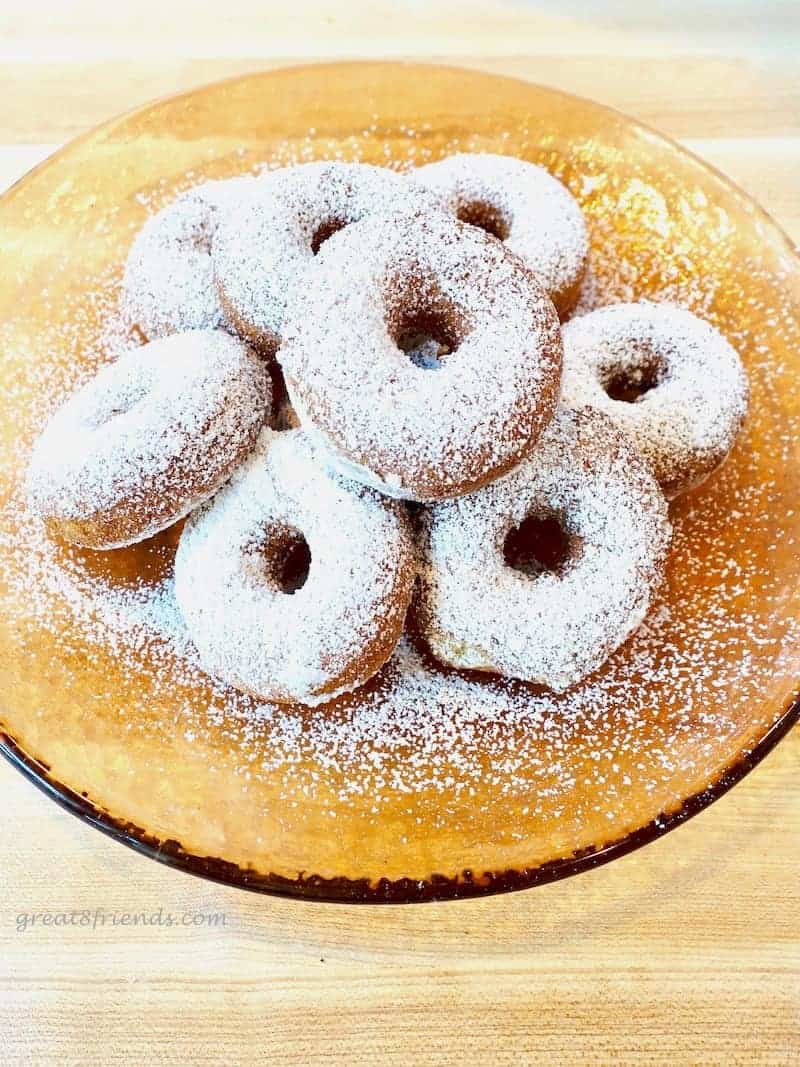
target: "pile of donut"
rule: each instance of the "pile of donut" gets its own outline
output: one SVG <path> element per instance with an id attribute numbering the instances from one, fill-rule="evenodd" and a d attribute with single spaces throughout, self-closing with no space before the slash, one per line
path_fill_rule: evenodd
<path id="1" fill-rule="evenodd" d="M 462 153 L 404 174 L 371 165 L 324 161 L 194 187 L 149 219 L 134 240 L 122 282 L 121 308 L 148 341 L 106 365 L 53 415 L 32 452 L 28 496 L 52 536 L 83 546 L 108 550 L 143 540 L 185 518 L 173 570 L 177 603 L 207 672 L 263 700 L 316 704 L 361 686 L 388 661 L 406 625 L 446 667 L 495 673 L 563 691 L 597 670 L 643 621 L 662 577 L 671 534 L 667 500 L 701 483 L 727 456 L 746 415 L 749 384 L 737 353 L 712 326 L 674 305 L 645 302 L 613 305 L 574 316 L 590 253 L 586 223 L 570 191 L 542 168 L 516 158 Z"/>

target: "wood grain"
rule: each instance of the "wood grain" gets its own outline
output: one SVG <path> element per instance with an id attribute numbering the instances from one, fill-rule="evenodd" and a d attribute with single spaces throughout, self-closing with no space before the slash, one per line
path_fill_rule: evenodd
<path id="1" fill-rule="evenodd" d="M 125 850 L 64 814 L 4 764 L 0 768 L 0 1064 L 287 1063 L 557 1063 L 784 1064 L 800 1056 L 800 734 L 795 730 L 753 774 L 707 812 L 647 849 L 573 880 L 515 896 L 419 908 L 375 909 L 312 905 L 256 897 L 181 876 Z M 687 18 L 664 25 L 647 5 L 613 4 L 617 18 L 576 14 L 592 5 L 429 4 L 400 19 L 399 6 L 293 3 L 291 13 L 265 13 L 265 5 L 232 3 L 205 15 L 195 3 L 108 5 L 83 0 L 73 4 L 6 4 L 0 18 L 0 186 L 8 183 L 59 143 L 120 110 L 203 81 L 306 57 L 403 55 L 432 56 L 551 84 L 616 106 L 680 139 L 751 191 L 795 238 L 800 238 L 800 90 L 787 47 L 791 4 L 754 4 L 735 4 L 722 34 L 708 4 L 675 5 Z M 102 926 L 17 926 L 20 914 L 102 911 Z M 110 913 L 158 911 L 179 916 L 177 926 L 110 925 Z M 184 927 L 180 918 L 222 914 L 225 924 Z"/>

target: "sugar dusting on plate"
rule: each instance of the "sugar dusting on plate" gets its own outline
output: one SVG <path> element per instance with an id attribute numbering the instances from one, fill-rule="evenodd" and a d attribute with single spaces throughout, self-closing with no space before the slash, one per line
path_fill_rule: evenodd
<path id="1" fill-rule="evenodd" d="M 189 743 L 200 739 L 235 750 L 241 779 L 271 779 L 289 804 L 333 790 L 339 809 L 369 796 L 376 820 L 385 802 L 407 794 L 410 808 L 431 791 L 459 802 L 479 787 L 500 802 L 546 818 L 579 787 L 584 802 L 614 821 L 632 788 L 656 789 L 680 765 L 694 760 L 702 774 L 717 775 L 720 750 L 736 751 L 742 720 L 730 705 L 761 707 L 764 691 L 788 694 L 797 675 L 800 635 L 786 579 L 787 560 L 798 558 L 793 534 L 776 540 L 774 515 L 787 509 L 787 486 L 779 487 L 776 473 L 795 461 L 800 425 L 769 423 L 774 394 L 799 387 L 771 353 L 775 339 L 796 342 L 798 327 L 790 304 L 758 265 L 743 262 L 736 268 L 747 280 L 748 317 L 764 324 L 757 332 L 739 334 L 732 314 L 716 323 L 745 356 L 752 385 L 751 418 L 730 462 L 705 488 L 673 505 L 674 539 L 668 578 L 673 588 L 656 605 L 644 625 L 600 673 L 561 697 L 513 682 L 436 670 L 421 649 L 405 638 L 387 667 L 357 695 L 317 709 L 284 708 L 260 703 L 220 685 L 209 685 L 176 611 L 169 566 L 156 581 L 112 582 L 86 567 L 80 553 L 55 546 L 25 509 L 18 482 L 34 436 L 53 407 L 94 367 L 130 341 L 116 318 L 117 276 L 95 279 L 67 309 L 56 309 L 44 348 L 23 362 L 22 395 L 32 380 L 37 404 L 22 411 L 17 448 L 4 458 L 3 483 L 13 486 L 0 519 L 0 594 L 3 614 L 20 617 L 16 638 L 24 652 L 27 628 L 49 628 L 64 651 L 84 647 L 88 656 L 112 649 L 124 671 L 149 673 L 153 691 L 173 700 L 171 721 L 133 718 L 123 725 L 128 730 L 180 731 Z M 713 318 L 717 289 L 689 270 L 662 267 L 652 298 L 674 300 Z M 586 166 L 594 184 L 588 199 L 590 225 L 603 240 L 604 205 L 643 201 L 659 226 L 655 192 L 629 183 L 624 189 Z M 596 254 L 592 305 L 637 296 L 637 278 L 651 275 L 622 258 L 613 265 Z M 21 332 L 0 324 L 0 350 L 20 343 Z M 759 420 L 761 454 L 752 454 L 750 428 Z M 443 804 L 430 816 L 436 821 L 454 817 Z M 14 377 L 7 382 L 7 403 L 14 405 Z M 573 779 L 576 765 L 588 768 L 584 782 Z M 632 758 L 641 780 L 630 780 Z"/>

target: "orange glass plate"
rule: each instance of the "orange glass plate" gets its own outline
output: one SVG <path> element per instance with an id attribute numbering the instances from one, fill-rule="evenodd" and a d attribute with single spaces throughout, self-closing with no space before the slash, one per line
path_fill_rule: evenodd
<path id="1" fill-rule="evenodd" d="M 243 887 L 327 900 L 404 901 L 464 896 L 532 885 L 594 866 L 656 836 L 710 802 L 749 769 L 796 720 L 800 664 L 800 491 L 800 267 L 785 236 L 755 204 L 711 169 L 659 135 L 604 107 L 522 82 L 444 67 L 372 63 L 291 68 L 221 83 L 145 107 L 78 139 L 27 176 L 0 200 L 0 338 L 5 396 L 0 418 L 0 659 L 4 688 L 0 718 L 3 750 L 17 766 L 72 811 L 156 859 Z M 317 710 L 262 706 L 206 678 L 176 626 L 169 578 L 178 529 L 116 554 L 83 552 L 49 543 L 23 507 L 22 481 L 31 443 L 57 401 L 126 339 L 115 314 L 116 289 L 127 248 L 148 213 L 190 183 L 308 159 L 344 158 L 406 167 L 461 150 L 508 153 L 541 163 L 567 183 L 586 211 L 592 238 L 592 273 L 581 306 L 647 297 L 675 300 L 714 322 L 741 352 L 752 382 L 752 410 L 741 440 L 721 473 L 671 507 L 675 531 L 666 589 L 644 626 L 599 673 L 561 698 L 519 683 L 441 670 L 411 641 L 366 688 Z"/>

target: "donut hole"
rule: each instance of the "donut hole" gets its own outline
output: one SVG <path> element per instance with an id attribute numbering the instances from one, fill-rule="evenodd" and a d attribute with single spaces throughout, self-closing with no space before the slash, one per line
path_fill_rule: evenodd
<path id="1" fill-rule="evenodd" d="M 88 428 L 96 430 L 106 426 L 114 420 L 130 413 L 145 399 L 149 392 L 148 383 L 142 382 L 128 385 L 129 387 L 110 394 L 104 398 L 104 402 L 93 411 L 87 420 Z"/>
<path id="2" fill-rule="evenodd" d="M 325 221 L 317 227 L 312 236 L 311 241 L 311 250 L 314 256 L 318 254 L 320 247 L 331 237 L 336 233 L 345 228 L 347 224 L 345 220 L 333 218 Z"/>
<path id="3" fill-rule="evenodd" d="M 393 338 L 398 348 L 417 366 L 426 370 L 440 370 L 445 358 L 457 350 L 460 340 L 453 314 L 449 309 L 433 308 L 409 313 L 401 317 L 392 332 Z"/>
<path id="4" fill-rule="evenodd" d="M 311 563 L 311 553 L 307 541 L 301 532 L 292 528 L 281 526 L 270 530 L 262 549 L 266 564 L 266 576 L 269 583 L 283 594 L 292 595 L 304 586 L 308 577 Z"/>
<path id="5" fill-rule="evenodd" d="M 481 229 L 501 241 L 505 241 L 508 237 L 510 232 L 509 224 L 503 214 L 496 207 L 485 201 L 475 200 L 461 204 L 457 213 L 458 220 Z"/>
<path id="6" fill-rule="evenodd" d="M 613 368 L 602 383 L 607 396 L 612 400 L 624 403 L 636 403 L 663 381 L 666 369 L 663 360 L 650 353 L 643 352 L 638 359 L 626 366 Z"/>
<path id="7" fill-rule="evenodd" d="M 507 566 L 529 578 L 536 578 L 547 573 L 561 575 L 575 557 L 577 547 L 576 540 L 567 529 L 561 517 L 555 513 L 545 514 L 533 514 L 527 517 L 517 526 L 512 528 L 506 536 L 503 547 L 504 560 Z"/>
<path id="8" fill-rule="evenodd" d="M 191 233 L 188 242 L 190 248 L 199 253 L 206 255 L 210 255 L 212 250 L 212 246 L 215 229 L 210 220 L 206 220 L 204 223 Z"/>

